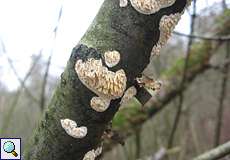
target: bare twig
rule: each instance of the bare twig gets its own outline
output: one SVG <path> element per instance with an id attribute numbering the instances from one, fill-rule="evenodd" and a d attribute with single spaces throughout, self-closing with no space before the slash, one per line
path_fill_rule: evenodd
<path id="1" fill-rule="evenodd" d="M 212 41 L 230 41 L 230 36 L 226 36 L 216 37 L 207 37 L 190 34 L 187 34 L 175 31 L 172 33 L 179 36 L 181 36 L 189 38 L 198 39 Z"/>
<path id="2" fill-rule="evenodd" d="M 223 70 L 223 77 L 221 85 L 221 90 L 219 102 L 219 107 L 217 113 L 217 119 L 215 131 L 214 146 L 218 146 L 220 143 L 221 131 L 222 125 L 222 121 L 224 106 L 224 100 L 226 96 L 226 91 L 227 87 L 228 77 L 229 64 L 227 64 Z M 225 59 L 229 59 L 230 55 L 230 46 L 229 48 L 230 42 L 229 42 L 227 43 L 226 44 L 226 54 Z"/>
<path id="3" fill-rule="evenodd" d="M 207 64 L 207 67 L 211 68 L 215 70 L 219 70 L 220 71 L 225 72 L 227 66 L 230 65 L 230 59 L 225 59 L 223 63 L 219 65 Z"/>
<path id="4" fill-rule="evenodd" d="M 135 140 L 136 148 L 136 158 L 135 156 L 136 159 L 140 158 L 141 148 L 141 127 L 137 127 L 139 128 L 136 128 Z"/>
<path id="5" fill-rule="evenodd" d="M 163 147 L 161 148 L 153 155 L 145 157 L 141 159 L 137 159 L 140 160 L 162 160 L 168 155 L 176 154 L 177 153 L 181 151 L 181 148 L 179 147 L 175 147 L 167 150 L 167 149 Z"/>
<path id="6" fill-rule="evenodd" d="M 20 96 L 22 92 L 22 90 L 24 87 L 22 84 L 25 84 L 27 80 L 31 74 L 35 67 L 38 61 L 41 57 L 41 54 L 37 56 L 33 62 L 33 64 L 31 66 L 29 70 L 22 81 L 21 86 L 18 88 L 14 99 L 13 98 L 13 102 L 9 108 L 9 110 L 5 115 L 4 119 L 3 123 L 4 122 L 0 130 L 0 135 L 7 131 L 7 130 L 9 126 L 9 124 L 12 118 L 11 118 L 14 111 L 18 102 Z"/>
<path id="7" fill-rule="evenodd" d="M 230 142 L 228 142 L 224 144 L 219 146 L 216 148 L 206 152 L 206 153 L 203 154 L 193 159 L 194 160 L 217 160 L 217 159 L 225 157 L 225 156 L 230 154 Z"/>
<path id="8" fill-rule="evenodd" d="M 6 54 L 6 50 L 4 42 L 1 39 L 1 44 L 3 52 L 6 56 L 7 58 L 7 62 L 8 60 L 9 65 L 13 72 L 20 84 L 22 88 L 23 89 L 24 89 L 26 94 L 35 102 L 37 103 L 39 102 L 33 95 L 26 86 L 24 80 L 19 77 L 21 76 L 19 76 L 15 67 L 11 58 Z M 38 57 L 37 55 L 37 60 L 34 61 L 38 61 L 41 57 L 41 51 Z M 24 79 L 28 79 L 31 73 L 30 73 L 26 75 Z"/>
<path id="9" fill-rule="evenodd" d="M 46 68 L 45 73 L 43 79 L 42 87 L 40 88 L 42 88 L 41 92 L 40 105 L 40 110 L 43 111 L 44 109 L 46 99 L 45 96 L 46 92 L 46 88 L 49 72 L 50 67 L 52 56 L 52 55 L 51 53 L 48 59 Z"/>
<path id="10" fill-rule="evenodd" d="M 225 0 L 222 0 L 222 6 L 224 10 L 227 9 L 227 5 Z"/>
<path id="11" fill-rule="evenodd" d="M 46 68 L 45 73 L 43 78 L 42 87 L 40 99 L 40 110 L 42 111 L 44 110 L 46 98 L 45 99 L 46 91 L 47 81 L 48 79 L 49 71 L 51 63 L 53 51 L 53 47 L 50 54 L 50 55 L 48 59 Z M 57 24 L 53 30 L 54 39 L 52 40 L 55 42 L 57 34 L 58 29 L 62 14 L 62 10 L 63 6 L 61 6 L 59 12 L 57 22 Z"/>
<path id="12" fill-rule="evenodd" d="M 177 129 L 178 124 L 180 120 L 182 107 L 183 106 L 184 96 L 182 91 L 179 95 L 179 103 L 175 119 L 173 125 L 172 130 L 170 134 L 168 144 L 168 148 L 171 148 L 173 146 L 174 136 Z M 191 47 L 193 43 L 193 38 L 189 38 L 187 49 L 186 55 L 184 68 L 183 75 L 181 83 L 181 88 L 185 88 L 184 87 L 186 83 L 187 73 L 188 66 L 190 55 Z M 193 3 L 193 13 L 191 17 L 190 31 L 190 35 L 192 35 L 194 31 L 195 20 L 196 16 L 196 0 L 194 0 Z"/>

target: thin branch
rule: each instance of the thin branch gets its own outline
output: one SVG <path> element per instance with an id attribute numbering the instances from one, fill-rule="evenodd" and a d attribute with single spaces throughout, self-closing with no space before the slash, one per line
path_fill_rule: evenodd
<path id="1" fill-rule="evenodd" d="M 222 0 L 222 4 L 223 10 L 227 9 L 227 4 L 225 0 Z"/>
<path id="2" fill-rule="evenodd" d="M 40 54 L 34 59 L 33 63 L 25 76 L 22 81 L 21 85 L 17 90 L 16 94 L 13 100 L 13 102 L 9 108 L 9 109 L 8 113 L 6 113 L 4 118 L 4 122 L 0 130 L 0 135 L 1 135 L 6 132 L 9 126 L 9 124 L 12 118 L 11 118 L 17 105 L 19 98 L 22 92 L 22 90 L 24 87 L 23 83 L 24 84 L 25 84 L 32 72 L 37 64 L 38 60 L 41 58 L 41 54 Z"/>
<path id="3" fill-rule="evenodd" d="M 223 70 L 223 77 L 221 85 L 221 90 L 219 102 L 219 107 L 217 113 L 217 119 L 215 131 L 214 144 L 214 146 L 218 146 L 220 143 L 221 131 L 222 125 L 222 121 L 224 106 L 224 100 L 226 96 L 227 84 L 228 80 L 228 76 L 229 64 L 227 64 Z M 230 55 L 230 46 L 229 48 L 230 43 L 228 43 L 230 42 L 226 43 L 226 54 L 225 59 L 229 59 Z"/>
<path id="4" fill-rule="evenodd" d="M 48 79 L 49 71 L 51 63 L 51 62 L 53 51 L 54 46 L 53 46 L 49 57 L 48 59 L 46 68 L 45 73 L 43 79 L 41 94 L 40 101 L 40 110 L 42 111 L 44 110 L 46 98 L 45 99 L 46 91 L 47 81 Z M 53 34 L 54 36 L 53 41 L 55 42 L 57 34 L 58 29 L 60 22 L 62 14 L 62 10 L 63 6 L 61 5 L 58 16 L 57 23 L 53 30 Z"/>
<path id="5" fill-rule="evenodd" d="M 230 65 L 230 59 L 226 59 L 223 61 L 225 62 L 219 65 L 207 64 L 207 67 L 211 68 L 215 70 L 219 70 L 220 71 L 225 72 L 226 68 L 226 67 Z"/>
<path id="6" fill-rule="evenodd" d="M 141 150 L 141 127 L 137 127 L 139 128 L 136 128 L 135 135 L 135 139 L 136 151 L 135 155 L 136 154 L 135 158 L 138 159 L 140 158 Z"/>
<path id="7" fill-rule="evenodd" d="M 44 109 L 46 98 L 45 99 L 46 91 L 47 82 L 48 78 L 49 72 L 52 56 L 52 55 L 51 53 L 48 59 L 46 68 L 45 73 L 43 79 L 41 94 L 40 103 L 40 110 L 43 111 Z"/>
<path id="8" fill-rule="evenodd" d="M 218 147 L 209 151 L 208 151 L 205 153 L 193 159 L 194 160 L 215 160 L 225 157 L 225 156 L 230 154 L 230 141 L 226 143 L 222 145 L 221 145 Z"/>
<path id="9" fill-rule="evenodd" d="M 171 155 L 176 154 L 181 151 L 181 148 L 180 147 L 176 147 L 169 149 L 167 149 L 163 147 L 161 148 L 154 154 L 150 156 L 145 157 L 141 159 L 138 160 L 163 160 L 167 155 Z"/>
<path id="10" fill-rule="evenodd" d="M 212 41 L 230 41 L 230 36 L 226 36 L 216 37 L 207 37 L 190 34 L 187 34 L 175 31 L 172 33 L 179 36 L 181 36 L 189 38 L 198 39 Z"/>
<path id="11" fill-rule="evenodd" d="M 26 88 L 25 81 L 22 79 L 21 79 L 17 72 L 16 68 L 15 67 L 11 58 L 7 55 L 5 45 L 3 41 L 1 39 L 1 44 L 3 52 L 6 56 L 7 58 L 7 62 L 8 60 L 9 65 L 13 72 L 20 84 L 23 90 L 24 88 L 25 92 L 31 99 L 37 103 L 39 102 L 33 95 L 27 87 Z M 38 61 L 41 57 L 41 51 L 39 55 L 40 56 L 37 56 L 35 61 Z M 24 79 L 26 79 L 26 81 L 29 77 L 31 73 L 30 73 L 26 75 Z"/>
<path id="12" fill-rule="evenodd" d="M 168 144 L 168 148 L 172 148 L 174 139 L 174 136 L 178 126 L 180 120 L 182 107 L 183 107 L 184 95 L 182 91 L 179 95 L 179 103 L 175 119 L 174 121 L 172 130 L 170 134 Z M 189 61 L 191 49 L 191 47 L 193 43 L 193 39 L 191 38 L 189 38 L 189 40 L 187 48 L 185 63 L 184 68 L 183 75 L 181 83 L 181 88 L 185 88 L 184 87 L 186 83 L 187 73 Z M 196 0 L 194 0 L 193 3 L 193 13 L 191 17 L 190 32 L 191 36 L 193 34 L 194 30 L 196 14 Z"/>

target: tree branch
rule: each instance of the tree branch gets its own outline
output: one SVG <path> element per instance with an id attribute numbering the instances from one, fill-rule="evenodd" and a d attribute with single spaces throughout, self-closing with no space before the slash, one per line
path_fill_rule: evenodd
<path id="1" fill-rule="evenodd" d="M 46 159 L 54 160 L 73 159 L 82 159 L 87 152 L 95 148 L 100 144 L 102 136 L 107 125 L 112 119 L 114 115 L 118 110 L 122 98 L 112 99 L 106 112 L 97 112 L 91 108 L 90 100 L 97 95 L 94 91 L 88 88 L 80 79 L 78 74 L 75 69 L 76 62 L 86 63 L 92 59 L 96 61 L 102 60 L 104 67 L 105 65 L 104 58 L 102 54 L 109 50 L 115 50 L 120 52 L 121 59 L 117 66 L 108 69 L 110 73 L 123 69 L 127 78 L 126 89 L 135 85 L 135 79 L 140 76 L 143 71 L 148 65 L 152 48 L 158 42 L 160 33 L 159 26 L 159 22 L 163 16 L 178 13 L 182 13 L 186 5 L 187 0 L 177 0 L 172 6 L 162 9 L 155 14 L 147 15 L 141 14 L 130 5 L 124 8 L 119 7 L 119 1 L 109 0 L 105 0 L 96 18 L 80 42 L 73 50 L 67 65 L 59 83 L 42 121 L 37 129 L 35 134 L 29 145 L 24 153 L 24 160 L 37 159 L 41 160 Z M 74 120 L 78 125 L 87 127 L 87 135 L 82 139 L 75 139 L 67 134 L 61 125 L 60 120 L 66 118 Z"/>
<path id="2" fill-rule="evenodd" d="M 225 156 L 230 154 L 230 142 L 228 142 L 215 148 L 209 151 L 208 151 L 201 155 L 193 159 L 194 160 L 215 160 L 225 157 Z"/>
<path id="3" fill-rule="evenodd" d="M 195 35 L 190 34 L 186 34 L 179 32 L 174 31 L 173 34 L 180 36 L 186 37 L 189 38 L 197 39 L 211 41 L 230 41 L 230 37 L 228 36 L 213 37 L 207 37 Z"/>
<path id="4" fill-rule="evenodd" d="M 219 145 L 220 144 L 221 130 L 222 126 L 222 122 L 224 107 L 224 100 L 226 96 L 226 94 L 228 78 L 229 64 L 227 63 L 223 69 L 223 76 L 221 84 L 221 91 L 219 101 L 219 106 L 217 110 L 217 120 L 215 129 L 214 146 L 215 147 Z M 226 44 L 226 52 L 225 59 L 229 59 L 230 55 L 230 46 L 229 48 L 230 43 L 228 41 Z"/>
<path id="5" fill-rule="evenodd" d="M 169 137 L 168 144 L 168 148 L 172 148 L 174 139 L 174 136 L 177 129 L 177 127 L 179 123 L 181 115 L 181 111 L 183 106 L 184 96 L 183 92 L 180 92 L 179 95 L 179 102 L 175 118 L 173 124 L 171 132 Z M 189 37 L 187 48 L 185 61 L 183 71 L 182 80 L 180 86 L 180 88 L 184 88 L 185 84 L 186 86 L 187 78 L 187 73 L 188 67 L 190 56 L 191 49 L 193 42 L 193 38 Z M 191 16 L 190 33 L 191 36 L 194 32 L 195 21 L 196 15 L 196 0 L 194 0 L 193 3 L 193 14 Z"/>
<path id="6" fill-rule="evenodd" d="M 46 91 L 45 93 L 46 89 L 46 88 L 49 72 L 50 65 L 51 63 L 52 55 L 51 53 L 48 59 L 46 68 L 45 73 L 43 79 L 42 87 L 40 88 L 42 88 L 41 93 L 40 104 L 40 108 L 41 112 L 44 110 L 46 98 L 45 99 Z"/>

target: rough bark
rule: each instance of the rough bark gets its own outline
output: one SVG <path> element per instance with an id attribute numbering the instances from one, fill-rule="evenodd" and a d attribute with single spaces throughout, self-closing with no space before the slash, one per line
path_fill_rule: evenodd
<path id="1" fill-rule="evenodd" d="M 62 159 L 75 160 L 82 159 L 85 153 L 99 145 L 101 141 L 101 137 L 107 125 L 112 119 L 119 107 L 120 99 L 112 100 L 109 107 L 105 112 L 101 113 L 94 111 L 90 106 L 90 101 L 92 97 L 97 96 L 80 81 L 74 68 L 76 61 L 80 56 L 82 59 L 95 58 L 102 58 L 101 53 L 110 50 L 118 50 L 121 54 L 121 60 L 118 65 L 109 70 L 116 71 L 123 68 L 127 77 L 127 88 L 135 84 L 135 78 L 140 77 L 143 70 L 148 65 L 151 51 L 153 46 L 157 43 L 160 34 L 159 27 L 159 22 L 162 16 L 180 12 L 182 12 L 186 5 L 186 0 L 178 0 L 170 7 L 161 10 L 155 14 L 149 15 L 143 15 L 136 11 L 130 4 L 125 8 L 119 8 L 119 0 L 105 0 L 98 14 L 90 27 L 77 46 L 73 50 L 64 72 L 61 77 L 47 110 L 33 137 L 24 154 L 23 159 L 28 160 L 64 160 Z M 69 118 L 77 122 L 79 126 L 85 126 L 89 129 L 86 137 L 82 139 L 75 139 L 66 134 L 60 123 L 62 118 Z M 136 97 L 143 103 L 147 100 Z"/>

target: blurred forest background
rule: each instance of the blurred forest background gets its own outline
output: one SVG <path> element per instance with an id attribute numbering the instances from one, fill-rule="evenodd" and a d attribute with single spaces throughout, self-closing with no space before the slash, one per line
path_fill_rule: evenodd
<path id="1" fill-rule="evenodd" d="M 111 135 L 105 138 L 104 146 L 103 159 L 108 160 L 131 160 L 140 159 L 159 160 L 164 158 L 174 160 L 185 160 L 196 156 L 220 144 L 230 141 L 230 73 L 229 68 L 230 58 L 230 13 L 228 1 L 224 1 L 214 4 L 198 12 L 196 10 L 196 3 L 194 2 L 190 8 L 185 11 L 191 15 L 190 34 L 188 35 L 178 32 L 174 32 L 166 47 L 162 50 L 160 56 L 154 56 L 145 74 L 163 81 L 163 87 L 158 91 L 152 92 L 153 98 L 145 106 L 141 106 L 135 99 L 120 108 L 112 123 Z M 9 64 L 20 84 L 16 90 L 9 90 L 1 76 L 1 72 L 5 69 L 4 66 L 0 68 L 0 137 L 22 137 L 23 147 L 28 141 L 39 121 L 51 97 L 57 83 L 60 77 L 50 76 L 49 70 L 51 63 L 52 53 L 46 61 L 42 55 L 42 49 L 40 54 L 31 56 L 31 64 L 25 77 L 20 77 L 12 59 L 8 56 L 3 40 L 1 40 L 0 47 L 0 58 L 6 58 Z M 55 36 L 58 29 L 58 25 L 53 31 Z M 62 16 L 60 11 L 59 19 Z M 230 157 L 225 157 L 226 160 Z"/>

